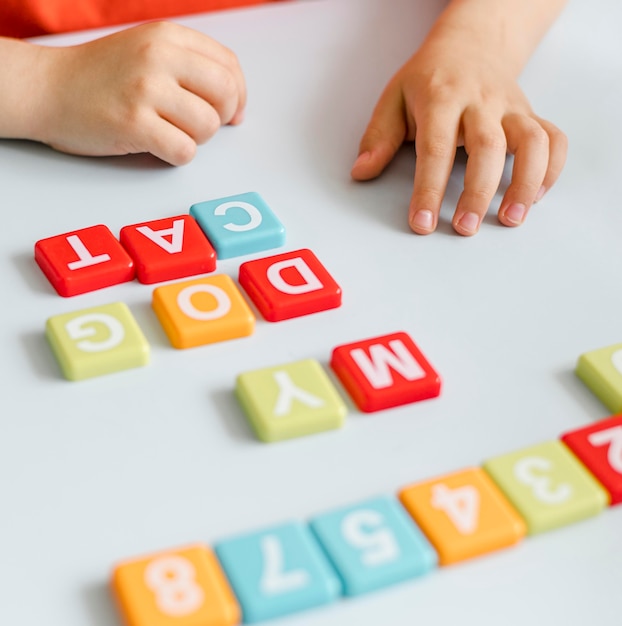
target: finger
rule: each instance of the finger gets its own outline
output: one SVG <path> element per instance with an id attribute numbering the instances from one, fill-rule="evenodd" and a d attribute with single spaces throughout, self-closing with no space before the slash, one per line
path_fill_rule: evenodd
<path id="1" fill-rule="evenodd" d="M 197 144 L 204 143 L 218 132 L 222 122 L 219 113 L 209 101 L 175 85 L 169 93 L 171 95 L 158 105 L 157 112 L 160 117 L 179 129 L 188 136 Z"/>
<path id="2" fill-rule="evenodd" d="M 405 109 L 401 89 L 398 83 L 395 81 L 390 83 L 382 94 L 373 112 L 369 123 L 360 142 L 358 156 L 351 170 L 351 176 L 356 180 L 368 180 L 376 177 L 385 169 L 406 139 L 407 131 L 407 126 L 405 118 Z"/>
<path id="3" fill-rule="evenodd" d="M 133 143 L 136 153 L 147 152 L 172 165 L 179 166 L 190 162 L 196 154 L 196 142 L 178 126 L 152 112 L 151 116 L 141 124 L 141 135 L 136 137 Z"/>
<path id="4" fill-rule="evenodd" d="M 498 213 L 499 221 L 506 226 L 517 226 L 523 223 L 541 187 L 548 168 L 549 158 L 549 138 L 546 132 L 537 120 L 529 116 L 515 114 L 506 117 L 502 122 L 508 142 L 508 151 L 514 155 L 514 161 L 511 181 L 503 197 Z"/>
<path id="5" fill-rule="evenodd" d="M 455 230 L 461 235 L 470 236 L 478 232 L 481 223 L 498 188 L 503 172 L 506 156 L 506 140 L 501 126 L 491 121 L 490 117 L 478 111 L 466 110 L 463 116 L 463 132 L 465 149 L 468 155 L 464 181 L 464 190 L 459 199 L 452 223 Z"/>
<path id="6" fill-rule="evenodd" d="M 196 30 L 169 22 L 153 22 L 136 28 L 143 28 L 157 40 L 163 39 L 200 57 L 205 61 L 216 64 L 230 73 L 231 77 L 216 76 L 230 89 L 228 83 L 232 79 L 236 86 L 235 91 L 238 95 L 237 108 L 233 115 L 226 115 L 229 119 L 225 123 L 241 121 L 242 113 L 245 107 L 247 98 L 246 85 L 241 67 L 237 56 L 228 48 L 219 42 Z M 191 67 L 187 67 L 185 62 L 177 71 L 189 70 L 186 80 L 198 86 L 209 80 L 209 75 L 200 80 L 200 65 L 197 69 L 197 58 L 195 58 Z M 177 58 L 187 58 L 186 54 Z"/>
<path id="7" fill-rule="evenodd" d="M 566 160 L 568 148 L 568 138 L 559 128 L 550 122 L 536 116 L 537 120 L 547 133 L 549 138 L 549 158 L 547 170 L 541 187 L 536 195 L 535 202 L 539 201 L 542 197 L 555 183 L 558 179 L 564 167 Z"/>
<path id="8" fill-rule="evenodd" d="M 204 100 L 217 112 L 221 124 L 228 124 L 241 109 L 240 99 L 244 97 L 240 90 L 239 81 L 231 70 L 218 62 L 192 52 L 187 52 L 183 57 L 179 57 L 175 71 L 180 86 Z"/>
<path id="9" fill-rule="evenodd" d="M 432 112 L 423 114 L 417 118 L 417 135 L 415 140 L 416 160 L 414 183 L 409 209 L 409 224 L 412 230 L 419 234 L 427 234 L 434 231 L 438 222 L 438 216 L 455 157 L 459 126 L 459 110 L 451 108 L 441 108 L 427 109 Z"/>

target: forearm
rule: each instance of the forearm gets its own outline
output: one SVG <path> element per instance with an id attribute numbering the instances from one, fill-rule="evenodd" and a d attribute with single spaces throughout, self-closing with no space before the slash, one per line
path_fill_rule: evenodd
<path id="1" fill-rule="evenodd" d="M 514 76 L 518 76 L 540 41 L 561 11 L 568 0 L 451 0 L 431 30 L 424 46 L 444 46 L 446 41 L 451 41 L 453 46 L 461 44 L 467 48 L 476 45 L 482 56 L 488 57 L 490 62 L 503 64 Z"/>
<path id="2" fill-rule="evenodd" d="M 49 79 L 46 67 L 47 59 L 46 49 L 23 41 L 0 37 L 0 137 L 11 138 L 39 139 L 39 131 L 44 105 L 42 94 Z"/>

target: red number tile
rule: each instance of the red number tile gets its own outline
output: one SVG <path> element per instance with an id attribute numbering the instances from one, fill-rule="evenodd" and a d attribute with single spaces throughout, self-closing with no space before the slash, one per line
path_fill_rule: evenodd
<path id="1" fill-rule="evenodd" d="M 239 281 L 266 320 L 276 322 L 341 306 L 341 289 L 311 250 L 302 249 L 242 263 L 239 272 Z"/>
<path id="2" fill-rule="evenodd" d="M 60 296 L 68 297 L 96 290 L 124 282 L 133 280 L 135 273 L 133 261 L 106 225 L 98 225 L 40 240 L 35 245 L 34 255 L 37 263 Z"/>
<path id="3" fill-rule="evenodd" d="M 142 283 L 149 284 L 182 278 L 194 275 L 213 272 L 216 268 L 216 252 L 192 216 L 188 215 L 167 218 L 126 226 L 120 231 L 120 241 L 135 262 L 138 280 Z"/>
<path id="4" fill-rule="evenodd" d="M 333 351 L 330 364 L 359 409 L 365 412 L 377 411 L 438 396 L 441 389 L 441 380 L 439 376 L 409 336 L 404 331 L 336 347 Z"/>
<path id="5" fill-rule="evenodd" d="M 562 435 L 561 439 L 581 461 L 610 494 L 611 500 L 611 505 L 622 503 L 622 413 L 600 421 L 594 424 Z"/>

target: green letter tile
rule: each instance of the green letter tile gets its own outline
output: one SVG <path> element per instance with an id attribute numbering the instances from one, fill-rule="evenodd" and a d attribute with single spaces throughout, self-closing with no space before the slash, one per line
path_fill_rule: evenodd
<path id="1" fill-rule="evenodd" d="M 236 395 L 259 439 L 266 442 L 271 442 L 308 435 L 342 426 L 347 412 L 347 408 L 325 372 L 316 360 L 307 359 L 280 366 L 265 368 L 241 374 L 236 378 Z"/>
<path id="2" fill-rule="evenodd" d="M 46 336 L 58 361 L 64 376 L 70 380 L 80 380 L 145 365 L 149 362 L 149 346 L 143 334 L 127 306 L 119 302 L 54 316 L 46 321 Z"/>

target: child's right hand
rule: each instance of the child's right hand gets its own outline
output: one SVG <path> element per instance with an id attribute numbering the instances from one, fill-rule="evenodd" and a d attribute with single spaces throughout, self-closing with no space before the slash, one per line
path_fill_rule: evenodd
<path id="1" fill-rule="evenodd" d="M 40 59 L 47 65 L 46 82 L 39 91 L 41 99 L 32 124 L 32 138 L 61 151 L 81 155 L 98 156 L 148 152 L 173 165 L 185 164 L 194 158 L 197 144 L 205 143 L 224 124 L 235 124 L 241 122 L 246 99 L 245 81 L 236 56 L 227 48 L 201 33 L 172 23 L 158 22 L 134 27 L 78 46 L 41 49 Z"/>

